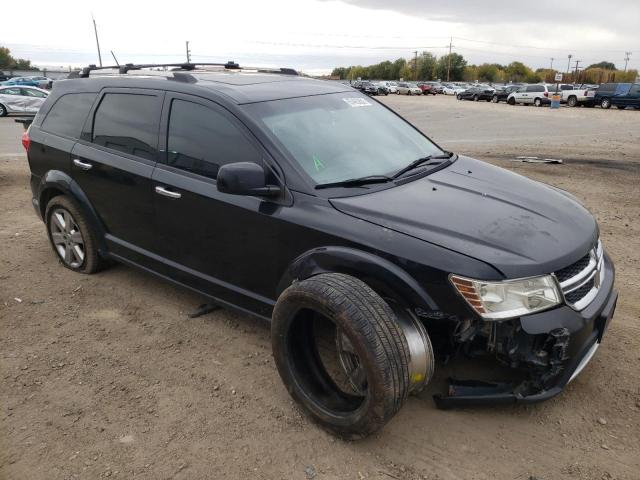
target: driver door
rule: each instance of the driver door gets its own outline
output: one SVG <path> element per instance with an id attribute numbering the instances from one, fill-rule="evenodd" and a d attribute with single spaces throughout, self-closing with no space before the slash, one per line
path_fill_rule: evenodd
<path id="1" fill-rule="evenodd" d="M 233 195 L 219 192 L 216 186 L 217 171 L 223 164 L 239 162 L 254 162 L 264 166 L 270 172 L 265 161 L 268 155 L 241 122 L 225 109 L 213 102 L 183 94 L 166 94 L 161 129 L 161 157 L 152 177 L 158 252 L 164 265 L 164 274 L 175 280 L 221 300 L 247 306 L 254 311 L 267 313 L 274 303 L 266 297 L 272 295 L 281 273 L 280 223 L 273 218 L 283 206 L 261 197 Z"/>

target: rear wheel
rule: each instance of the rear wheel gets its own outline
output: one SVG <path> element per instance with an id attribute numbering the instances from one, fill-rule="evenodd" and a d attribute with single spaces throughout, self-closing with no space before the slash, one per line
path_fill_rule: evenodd
<path id="1" fill-rule="evenodd" d="M 542 106 L 542 102 L 540 98 L 535 98 L 534 101 L 534 106 L 538 107 Z"/>
<path id="2" fill-rule="evenodd" d="M 622 110 L 626 108 L 626 106 L 622 105 L 618 105 L 616 106 L 617 108 Z"/>
<path id="3" fill-rule="evenodd" d="M 6 108 L 3 104 L 0 103 L 0 117 L 5 117 L 8 113 L 7 109 Z"/>
<path id="4" fill-rule="evenodd" d="M 433 353 L 423 326 L 421 335 L 416 336 L 417 326 L 404 316 L 396 315 L 390 305 L 367 285 L 355 277 L 336 273 L 329 273 L 315 276 L 292 285 L 283 292 L 274 309 L 272 325 L 272 343 L 274 359 L 281 377 L 289 392 L 311 418 L 328 430 L 347 438 L 360 438 L 379 430 L 398 412 L 411 390 L 421 388 L 431 377 L 433 370 Z M 427 360 L 415 366 L 421 358 Z"/>
<path id="5" fill-rule="evenodd" d="M 462 96 L 459 94 L 455 97 L 457 97 L 457 100 L 462 100 Z"/>
<path id="6" fill-rule="evenodd" d="M 578 102 L 577 101 L 577 97 L 573 96 L 570 96 L 567 101 L 567 105 L 570 107 L 576 107 Z"/>
<path id="7" fill-rule="evenodd" d="M 611 106 L 611 100 L 608 98 L 603 98 L 600 103 L 601 108 L 605 109 L 609 109 Z"/>
<path id="8" fill-rule="evenodd" d="M 476 102 L 479 101 L 479 97 L 478 95 L 474 95 L 473 100 L 474 101 Z"/>
<path id="9" fill-rule="evenodd" d="M 45 217 L 49 239 L 53 249 L 64 266 L 74 271 L 88 274 L 95 273 L 104 267 L 105 263 L 98 253 L 96 237 L 80 208 L 70 197 L 60 195 L 51 199 L 46 207 Z"/>
<path id="10" fill-rule="evenodd" d="M 515 105 L 516 103 L 514 98 L 512 97 L 508 99 L 507 102 L 510 105 Z"/>

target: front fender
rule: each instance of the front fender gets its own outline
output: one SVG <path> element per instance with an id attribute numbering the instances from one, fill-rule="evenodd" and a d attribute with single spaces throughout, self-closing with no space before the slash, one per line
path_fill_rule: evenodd
<path id="1" fill-rule="evenodd" d="M 277 293 L 278 297 L 291 283 L 324 273 L 335 272 L 349 274 L 362 280 L 383 296 L 391 297 L 402 302 L 408 307 L 419 307 L 431 310 L 437 310 L 437 305 L 431 297 L 416 280 L 399 266 L 388 260 L 371 253 L 352 248 L 335 246 L 328 246 L 313 249 L 297 257 L 291 264 L 279 282 Z"/>
<path id="2" fill-rule="evenodd" d="M 36 196 L 38 203 L 38 208 L 42 218 L 46 221 L 45 216 L 46 207 L 49 200 L 54 196 L 61 193 L 72 198 L 78 203 L 91 227 L 96 235 L 96 239 L 98 243 L 98 249 L 101 254 L 106 253 L 105 233 L 105 229 L 90 201 L 82 189 L 67 173 L 57 170 L 49 170 L 41 179 L 38 186 Z"/>

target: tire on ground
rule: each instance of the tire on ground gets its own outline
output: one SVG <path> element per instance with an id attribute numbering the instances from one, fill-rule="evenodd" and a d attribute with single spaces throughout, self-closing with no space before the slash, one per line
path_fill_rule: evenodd
<path id="1" fill-rule="evenodd" d="M 364 437 L 380 429 L 398 412 L 408 396 L 410 384 L 409 371 L 410 354 L 408 344 L 389 305 L 365 283 L 352 276 L 335 273 L 328 273 L 315 276 L 292 285 L 282 293 L 274 309 L 272 325 L 272 344 L 274 359 L 283 382 L 291 395 L 312 419 L 328 430 L 343 437 L 352 439 Z M 355 396 L 341 390 L 322 366 L 314 334 L 313 322 L 320 318 L 331 321 L 347 338 L 356 353 L 366 375 L 366 388 L 362 396 Z"/>
<path id="2" fill-rule="evenodd" d="M 63 208 L 71 214 L 77 225 L 81 233 L 83 238 L 85 254 L 83 263 L 79 267 L 74 268 L 61 261 L 62 265 L 71 270 L 81 273 L 90 274 L 95 273 L 104 268 L 107 264 L 106 260 L 100 257 L 97 246 L 98 244 L 95 233 L 89 224 L 80 206 L 70 197 L 63 195 L 59 195 L 53 197 L 47 204 L 45 212 L 45 219 L 49 241 L 55 254 L 59 259 L 59 255 L 51 237 L 50 223 L 53 212 L 57 207 Z"/>

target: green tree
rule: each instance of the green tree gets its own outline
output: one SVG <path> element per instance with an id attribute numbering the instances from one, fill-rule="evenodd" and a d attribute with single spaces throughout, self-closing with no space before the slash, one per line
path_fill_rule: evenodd
<path id="1" fill-rule="evenodd" d="M 424 51 L 418 56 L 417 71 L 417 78 L 421 80 L 433 80 L 436 67 L 437 61 L 435 56 L 429 52 Z"/>
<path id="2" fill-rule="evenodd" d="M 586 69 L 598 68 L 606 70 L 616 70 L 615 64 L 611 62 L 605 61 L 601 61 L 601 62 L 588 66 Z"/>
<path id="3" fill-rule="evenodd" d="M 489 64 L 485 63 L 477 67 L 477 78 L 479 81 L 490 82 L 494 82 L 498 81 L 499 73 L 499 69 L 497 65 L 493 64 Z"/>
<path id="4" fill-rule="evenodd" d="M 9 49 L 5 47 L 0 47 L 0 68 L 12 70 L 37 70 L 31 66 L 31 61 L 29 60 L 17 58 L 17 59 L 12 56 Z"/>
<path id="5" fill-rule="evenodd" d="M 445 80 L 455 81 L 464 79 L 464 71 L 467 63 L 463 56 L 453 52 L 451 55 L 445 55 L 439 58 L 436 68 L 438 78 Z M 450 75 L 447 75 L 448 71 Z"/>
<path id="6" fill-rule="evenodd" d="M 514 82 L 525 81 L 528 75 L 533 75 L 532 70 L 521 62 L 515 61 L 507 66 L 505 70 L 506 75 L 509 80 Z"/>

